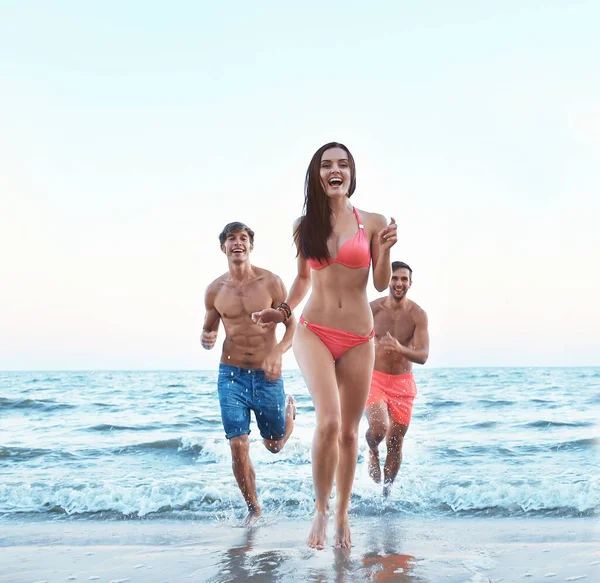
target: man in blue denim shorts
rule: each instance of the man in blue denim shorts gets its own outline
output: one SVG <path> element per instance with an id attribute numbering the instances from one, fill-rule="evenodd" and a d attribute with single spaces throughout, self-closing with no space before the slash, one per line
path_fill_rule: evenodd
<path id="1" fill-rule="evenodd" d="M 206 312 L 201 340 L 204 349 L 212 349 L 216 341 L 220 320 L 224 326 L 226 335 L 219 367 L 218 392 L 223 426 L 231 447 L 233 472 L 248 508 L 245 525 L 251 526 L 259 519 L 261 512 L 256 493 L 254 469 L 249 454 L 250 412 L 254 411 L 256 421 L 265 445 L 270 452 L 277 453 L 284 446 L 294 427 L 295 409 L 293 396 L 285 397 L 281 369 L 282 355 L 290 348 L 296 324 L 294 317 L 282 307 L 286 315 L 284 336 L 278 344 L 273 324 L 256 325 L 251 318 L 252 313 L 270 307 L 276 307 L 283 302 L 287 294 L 284 284 L 279 277 L 269 271 L 252 265 L 249 258 L 254 242 L 254 232 L 243 223 L 235 222 L 226 225 L 219 237 L 222 252 L 227 256 L 229 270 L 210 284 L 205 293 Z"/>

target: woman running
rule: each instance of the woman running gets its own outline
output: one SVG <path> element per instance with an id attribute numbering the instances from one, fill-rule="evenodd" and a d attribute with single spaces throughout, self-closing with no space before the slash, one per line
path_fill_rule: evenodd
<path id="1" fill-rule="evenodd" d="M 255 322 L 266 325 L 285 321 L 304 298 L 312 284 L 312 293 L 303 311 L 293 341 L 293 349 L 314 404 L 316 420 L 312 451 L 312 465 L 315 496 L 315 513 L 307 542 L 309 547 L 323 549 L 326 543 L 330 496 L 335 478 L 337 494 L 335 514 L 335 547 L 351 547 L 351 537 L 348 518 L 348 510 L 358 453 L 358 428 L 368 395 L 374 362 L 373 321 L 366 290 L 371 264 L 375 288 L 381 292 L 387 288 L 391 275 L 390 250 L 397 240 L 397 225 L 392 217 L 389 226 L 384 216 L 355 208 L 349 200 L 356 188 L 355 162 L 351 154 L 343 144 L 332 142 L 321 147 L 314 155 L 307 170 L 303 214 L 294 224 L 294 238 L 297 249 L 297 274 L 286 300 L 275 309 L 271 308 L 252 314 Z"/>

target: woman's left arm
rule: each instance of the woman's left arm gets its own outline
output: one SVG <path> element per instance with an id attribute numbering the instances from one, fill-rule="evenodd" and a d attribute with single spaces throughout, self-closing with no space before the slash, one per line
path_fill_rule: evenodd
<path id="1" fill-rule="evenodd" d="M 380 292 L 384 291 L 388 287 L 391 275 L 390 249 L 397 242 L 397 224 L 392 216 L 389 225 L 384 215 L 372 214 L 372 221 L 371 252 L 373 267 L 373 280 L 375 288 Z"/>

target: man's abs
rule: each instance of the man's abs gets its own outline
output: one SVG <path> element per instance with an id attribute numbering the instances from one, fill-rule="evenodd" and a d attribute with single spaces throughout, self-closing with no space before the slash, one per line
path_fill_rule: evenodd
<path id="1" fill-rule="evenodd" d="M 393 375 L 404 374 L 412 371 L 412 362 L 397 353 L 389 352 L 378 345 L 376 340 L 376 352 L 374 369 L 380 372 Z"/>
<path id="2" fill-rule="evenodd" d="M 232 336 L 227 335 L 223 345 L 223 350 L 220 363 L 250 369 L 262 368 L 263 362 L 266 357 L 276 344 L 276 340 L 274 332 L 272 330 L 262 334 L 248 335 L 243 335 L 237 334 Z"/>

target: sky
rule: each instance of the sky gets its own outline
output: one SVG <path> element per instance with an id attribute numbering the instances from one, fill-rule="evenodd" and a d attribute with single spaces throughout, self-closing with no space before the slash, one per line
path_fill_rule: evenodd
<path id="1" fill-rule="evenodd" d="M 600 366 L 600 276 L 598 272 L 600 191 L 600 3 L 593 1 L 462 1 L 300 2 L 103 2 L 0 0 L 0 370 L 131 369 L 212 369 L 218 365 L 223 332 L 212 352 L 200 348 L 205 287 L 228 268 L 216 238 L 226 223 L 239 219 L 256 231 L 252 263 L 278 273 L 289 289 L 295 274 L 292 223 L 302 212 L 304 174 L 314 151 L 332 139 L 347 144 L 357 163 L 357 189 L 351 201 L 359 208 L 397 219 L 400 234 L 391 258 L 409 263 L 415 272 L 409 296 L 428 312 L 431 343 L 428 367 L 495 366 Z M 285 368 L 298 368 L 291 351 L 284 358 Z M 369 280 L 368 298 L 381 297 Z"/>

